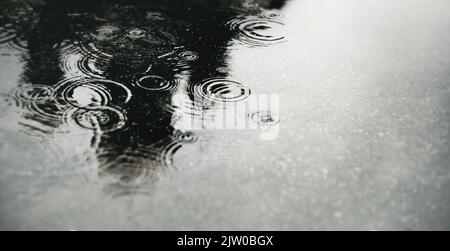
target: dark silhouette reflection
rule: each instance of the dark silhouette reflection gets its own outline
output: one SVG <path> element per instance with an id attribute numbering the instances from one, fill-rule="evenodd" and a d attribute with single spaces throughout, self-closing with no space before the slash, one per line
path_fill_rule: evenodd
<path id="1" fill-rule="evenodd" d="M 171 165 L 171 156 L 185 144 L 195 142 L 195 135 L 188 131 L 178 131 L 173 128 L 175 108 L 171 106 L 174 93 L 184 92 L 190 98 L 187 107 L 195 108 L 195 94 L 191 87 L 210 78 L 227 79 L 227 51 L 234 38 L 241 36 L 243 43 L 252 46 L 262 46 L 283 40 L 282 36 L 270 35 L 270 25 L 279 22 L 270 22 L 268 18 L 258 18 L 265 10 L 282 8 L 286 0 L 248 1 L 220 0 L 98 1 L 9 1 L 4 2 L 1 17 L 3 25 L 0 43 L 18 45 L 26 51 L 24 55 L 26 66 L 23 76 L 25 84 L 19 88 L 19 96 L 27 102 L 28 118 L 38 121 L 48 128 L 59 128 L 64 122 L 96 132 L 92 143 L 100 164 L 100 175 L 115 176 L 115 184 L 123 188 L 137 187 L 148 178 L 156 174 L 161 167 Z M 222 81 L 214 87 L 206 88 L 204 94 L 217 91 L 228 95 L 227 82 Z M 235 27 L 230 29 L 228 23 Z"/>

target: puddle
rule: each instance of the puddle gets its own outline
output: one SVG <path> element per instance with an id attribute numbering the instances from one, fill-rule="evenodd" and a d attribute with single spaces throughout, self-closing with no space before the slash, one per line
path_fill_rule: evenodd
<path id="1" fill-rule="evenodd" d="M 383 1 L 378 4 L 351 0 L 342 2 L 287 0 L 222 0 L 88 1 L 2 0 L 0 15 L 0 116 L 0 147 L 0 229 L 140 229 L 270 229 L 328 229 L 332 228 L 403 229 L 418 226 L 434 228 L 449 228 L 448 165 L 449 128 L 448 117 L 448 29 L 450 22 L 447 3 L 439 0 L 413 1 L 412 7 L 404 1 Z"/>

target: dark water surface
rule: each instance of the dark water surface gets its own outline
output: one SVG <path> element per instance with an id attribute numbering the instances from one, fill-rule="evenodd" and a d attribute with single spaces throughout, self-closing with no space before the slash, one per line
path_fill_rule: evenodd
<path id="1" fill-rule="evenodd" d="M 450 2 L 446 0 L 314 0 L 220 0 L 88 1 L 0 0 L 0 229 L 23 229 L 92 230 L 96 229 L 153 230 L 291 230 L 340 229 L 385 230 L 450 229 Z"/>

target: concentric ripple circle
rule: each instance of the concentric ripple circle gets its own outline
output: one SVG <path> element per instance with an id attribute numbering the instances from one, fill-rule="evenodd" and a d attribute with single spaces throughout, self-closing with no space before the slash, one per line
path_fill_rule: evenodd
<path id="1" fill-rule="evenodd" d="M 223 66 L 216 68 L 216 71 L 219 73 L 226 74 L 230 71 L 229 70 L 226 66 Z"/>
<path id="2" fill-rule="evenodd" d="M 126 103 L 131 99 L 132 95 L 131 91 L 124 85 L 120 83 L 108 80 L 100 79 L 92 79 L 72 78 L 60 83 L 56 90 L 58 96 L 58 100 L 79 108 L 89 109 L 103 106 L 122 105 Z"/>
<path id="3" fill-rule="evenodd" d="M 163 13 L 158 12 L 148 11 L 146 14 L 146 18 L 150 20 L 158 21 L 162 21 L 166 19 L 166 18 Z"/>
<path id="4" fill-rule="evenodd" d="M 31 86 L 26 86 L 18 88 L 15 93 L 15 96 L 19 99 L 25 101 L 40 102 L 47 101 L 53 98 L 54 94 L 54 92 L 53 88 L 49 86 L 39 85 L 29 85 Z"/>
<path id="5" fill-rule="evenodd" d="M 75 125 L 81 128 L 89 130 L 100 131 L 104 133 L 112 132 L 121 129 L 125 126 L 127 120 L 125 114 L 121 111 L 115 108 L 109 107 L 98 107 L 94 110 L 76 109 L 72 109 L 67 112 L 64 116 L 67 124 L 71 125 Z"/>
<path id="6" fill-rule="evenodd" d="M 169 91 L 173 90 L 177 88 L 178 84 L 176 81 L 169 81 L 161 77 L 154 75 L 148 75 L 150 76 L 145 76 L 140 78 L 136 81 L 136 85 L 140 88 L 150 91 Z"/>
<path id="7" fill-rule="evenodd" d="M 21 38 L 16 36 L 7 43 L 7 47 L 10 51 L 20 53 L 18 54 L 28 52 L 28 45 L 26 41 Z"/>
<path id="8" fill-rule="evenodd" d="M 26 108 L 32 117 L 38 119 L 42 121 L 51 121 L 56 122 L 61 121 L 62 117 L 63 119 L 64 112 L 67 108 L 68 107 L 64 107 L 57 103 L 47 102 L 29 102 L 26 104 Z"/>
<path id="9" fill-rule="evenodd" d="M 159 157 L 159 161 L 162 166 L 167 168 L 168 167 L 175 167 L 174 162 L 174 157 L 177 152 L 182 148 L 182 144 L 179 142 L 175 141 L 168 144 L 162 149 L 162 150 Z"/>
<path id="10" fill-rule="evenodd" d="M 278 21 L 271 20 L 267 19 L 247 18 L 242 19 L 236 19 L 228 23 L 229 28 L 237 35 L 236 40 L 245 44 L 252 46 L 267 46 L 283 42 L 286 40 L 285 33 L 286 35 L 284 24 Z"/>
<path id="11" fill-rule="evenodd" d="M 155 58 L 162 53 L 169 53 L 177 43 L 178 38 L 176 32 L 169 29 L 164 29 L 160 26 L 152 25 L 144 26 L 137 28 L 128 29 L 124 27 L 112 25 L 98 27 L 90 36 L 85 37 L 81 43 L 83 49 L 89 56 L 98 58 L 102 61 L 108 61 L 113 60 L 117 63 L 124 64 L 131 62 L 139 62 L 144 59 Z"/>
<path id="12" fill-rule="evenodd" d="M 222 103 L 231 102 L 237 102 L 242 101 L 246 99 L 251 95 L 251 91 L 249 88 L 238 82 L 220 78 L 213 78 L 205 81 L 192 87 L 192 91 L 195 97 L 200 101 L 205 99 L 210 101 L 217 102 L 224 102 Z"/>

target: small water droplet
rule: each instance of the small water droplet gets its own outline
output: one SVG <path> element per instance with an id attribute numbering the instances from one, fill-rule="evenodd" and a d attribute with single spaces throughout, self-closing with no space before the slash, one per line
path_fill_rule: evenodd
<path id="1" fill-rule="evenodd" d="M 173 159 L 176 153 L 182 148 L 182 144 L 178 142 L 171 142 L 163 148 L 159 157 L 159 161 L 163 167 L 173 167 L 175 166 L 174 159 Z"/>
<path id="2" fill-rule="evenodd" d="M 67 111 L 64 117 L 66 123 L 70 125 L 74 124 L 81 128 L 98 131 L 105 133 L 115 131 L 121 129 L 125 126 L 126 122 L 126 118 L 124 113 L 116 108 L 108 107 L 96 107 L 95 110 L 73 109 Z"/>
<path id="3" fill-rule="evenodd" d="M 144 30 L 137 28 L 135 28 L 129 31 L 128 32 L 127 36 L 130 38 L 134 39 L 138 39 L 144 37 L 145 37 L 146 33 Z"/>
<path id="4" fill-rule="evenodd" d="M 27 41 L 17 36 L 13 37 L 15 38 L 10 39 L 6 45 L 6 46 L 12 53 L 17 54 L 15 53 L 19 54 L 24 53 L 29 51 L 28 49 L 28 45 Z"/>
<path id="5" fill-rule="evenodd" d="M 30 102 L 26 104 L 26 108 L 30 114 L 30 117 L 36 120 L 38 120 L 42 122 L 46 121 L 49 122 L 58 122 L 62 119 L 64 112 L 66 108 L 62 106 L 57 103 L 51 102 Z"/>
<path id="6" fill-rule="evenodd" d="M 156 58 L 161 54 L 169 52 L 173 50 L 173 46 L 176 44 L 177 38 L 169 29 L 164 29 L 160 27 L 155 27 L 154 26 L 136 29 L 133 29 L 123 34 L 120 33 L 116 34 L 114 33 L 113 39 L 95 39 L 85 38 L 82 42 L 82 47 L 86 52 L 87 55 L 104 60 L 114 60 L 114 62 L 126 65 L 132 62 L 141 62 L 143 59 Z"/>
<path id="7" fill-rule="evenodd" d="M 124 85 L 120 83 L 108 80 L 98 79 L 87 79 L 74 78 L 65 80 L 58 84 L 56 88 L 57 98 L 59 102 L 66 103 L 79 108 L 95 108 L 101 106 L 107 106 L 116 105 L 120 106 L 126 103 L 131 99 L 132 95 L 131 91 Z"/>
<path id="8" fill-rule="evenodd" d="M 32 86 L 28 86 L 22 87 L 17 89 L 15 94 L 17 98 L 22 100 L 24 101 L 28 101 L 41 102 L 49 100 L 53 98 L 54 92 L 53 88 L 49 86 L 39 85 L 30 85 Z"/>
<path id="9" fill-rule="evenodd" d="M 224 66 L 220 67 L 219 66 L 216 70 L 217 72 L 225 74 L 229 72 L 228 68 Z"/>
<path id="10" fill-rule="evenodd" d="M 181 60 L 188 61 L 194 61 L 198 59 L 199 57 L 199 56 L 196 52 L 190 51 L 186 51 L 182 52 L 178 55 L 183 59 Z"/>
<path id="11" fill-rule="evenodd" d="M 70 43 L 69 45 L 65 45 L 60 49 L 61 61 L 61 68 L 67 77 L 83 76 L 99 78 L 104 78 L 104 73 L 110 64 L 111 58 L 109 55 L 96 54 L 94 49 L 93 53 L 89 53 L 82 48 Z"/>
<path id="12" fill-rule="evenodd" d="M 209 121 L 213 119 L 214 114 L 210 114 L 207 106 L 203 102 L 199 103 L 194 102 L 188 98 L 177 102 L 173 104 L 161 104 L 162 107 L 164 107 L 165 111 L 172 113 L 179 117 L 182 116 L 182 117 L 186 116 L 188 117 L 184 119 L 194 120 L 198 120 L 198 122 L 209 120 Z"/>
<path id="13" fill-rule="evenodd" d="M 152 176 L 158 166 L 155 164 L 159 157 L 160 151 L 152 146 L 136 145 L 138 146 L 130 146 L 125 148 L 121 147 L 115 147 L 111 146 L 99 149 L 97 153 L 97 158 L 99 162 L 101 172 L 100 176 L 104 174 L 110 177 L 116 177 L 113 180 L 118 182 L 122 185 L 127 187 L 137 185 L 135 186 L 142 185 L 148 178 Z"/>

